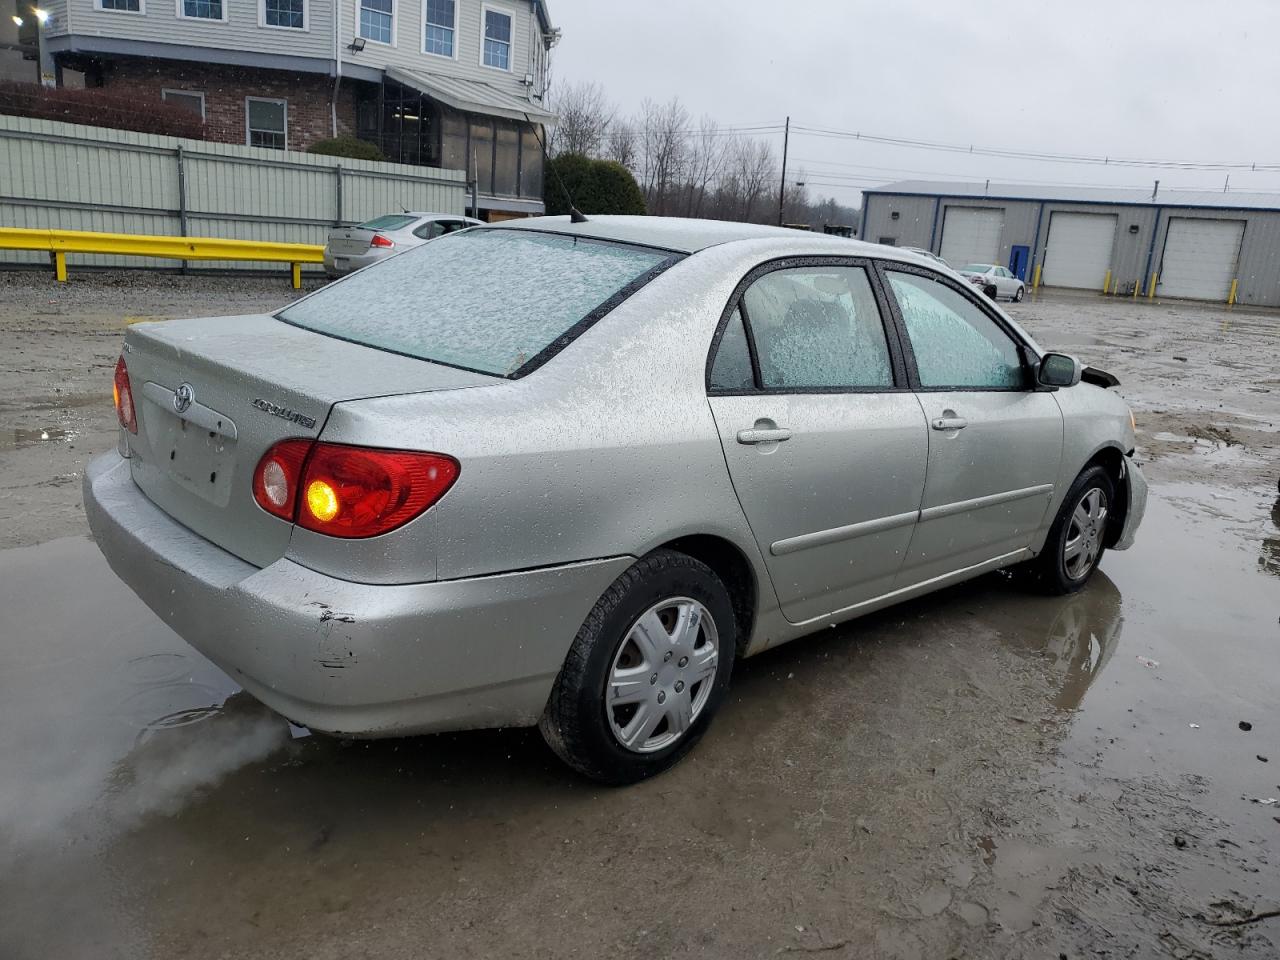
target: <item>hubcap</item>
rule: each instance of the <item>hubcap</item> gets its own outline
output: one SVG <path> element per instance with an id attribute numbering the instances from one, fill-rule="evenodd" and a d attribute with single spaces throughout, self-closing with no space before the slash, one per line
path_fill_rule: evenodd
<path id="1" fill-rule="evenodd" d="M 605 709 L 614 736 L 623 747 L 636 753 L 649 753 L 664 749 L 679 740 L 694 723 L 710 698 L 718 666 L 718 637 L 714 620 L 703 604 L 687 597 L 666 599 L 645 611 L 629 629 L 614 657 L 605 692 Z"/>
<path id="2" fill-rule="evenodd" d="M 1064 569 L 1068 577 L 1074 580 L 1080 580 L 1092 570 L 1101 552 L 1108 513 L 1108 503 L 1106 493 L 1100 488 L 1094 487 L 1085 492 L 1072 513 L 1063 550 Z"/>

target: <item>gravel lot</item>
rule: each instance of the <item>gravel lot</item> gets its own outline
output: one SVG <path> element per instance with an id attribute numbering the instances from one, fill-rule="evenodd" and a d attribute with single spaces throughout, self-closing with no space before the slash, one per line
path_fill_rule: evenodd
<path id="1" fill-rule="evenodd" d="M 1045 346 L 1065 349 L 1118 376 L 1135 412 L 1153 502 L 1135 549 L 1107 555 L 1093 584 L 1072 599 L 1031 597 L 994 575 L 788 646 L 741 664 L 729 702 L 697 752 L 669 774 L 627 790 L 604 790 L 568 775 L 529 730 L 346 744 L 289 728 L 173 635 L 115 579 L 86 535 L 78 486 L 84 460 L 116 442 L 109 384 L 123 329 L 132 319 L 271 310 L 293 294 L 280 280 L 81 274 L 59 289 L 43 274 L 0 275 L 0 752 L 0 957 L 776 957 L 1276 957 L 1279 953 L 1280 822 L 1280 784 L 1280 625 L 1280 315 L 1243 308 L 1044 296 L 1010 308 Z"/>

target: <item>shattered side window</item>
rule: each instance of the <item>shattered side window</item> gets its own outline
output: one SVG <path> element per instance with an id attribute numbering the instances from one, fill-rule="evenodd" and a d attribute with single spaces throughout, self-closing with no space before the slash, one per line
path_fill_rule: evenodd
<path id="1" fill-rule="evenodd" d="M 725 391 L 752 390 L 755 385 L 749 349 L 740 309 L 735 308 L 724 331 L 712 368 L 710 387 L 715 390 Z"/>
<path id="2" fill-rule="evenodd" d="M 890 388 L 893 384 L 889 355 L 880 313 L 865 270 L 860 267 L 831 266 L 776 270 L 760 278 L 744 293 L 743 302 L 756 347 L 763 388 L 856 388 L 863 389 Z"/>
<path id="3" fill-rule="evenodd" d="M 1022 389 L 1028 383 L 1017 344 L 983 311 L 958 292 L 939 282 L 917 275 L 890 271 L 888 275 L 893 292 L 898 302 L 915 357 L 921 386 L 928 388 L 959 387 L 987 387 L 993 389 Z"/>

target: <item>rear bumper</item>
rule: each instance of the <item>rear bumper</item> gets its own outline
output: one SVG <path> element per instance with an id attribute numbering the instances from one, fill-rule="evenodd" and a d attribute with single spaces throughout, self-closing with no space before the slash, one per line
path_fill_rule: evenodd
<path id="1" fill-rule="evenodd" d="M 1124 550 L 1133 545 L 1137 530 L 1144 518 L 1148 495 L 1148 484 L 1143 473 L 1132 457 L 1126 456 L 1124 462 L 1127 502 L 1124 525 L 1117 540 L 1111 549 Z"/>
<path id="2" fill-rule="evenodd" d="M 326 247 L 323 253 L 323 266 L 326 274 L 331 277 L 343 276 L 383 259 L 392 251 L 385 253 L 372 251 L 359 255 L 335 255 Z"/>
<path id="3" fill-rule="evenodd" d="M 151 503 L 132 481 L 127 462 L 113 452 L 94 459 L 85 471 L 84 500 L 91 530 L 110 566 L 162 620 L 261 701 L 296 723 L 329 733 L 373 737 L 492 726 L 519 726 L 536 724 L 567 651 L 592 605 L 633 559 L 621 557 L 463 580 L 391 586 L 354 583 L 320 574 L 285 558 L 259 570 L 188 530 Z"/>

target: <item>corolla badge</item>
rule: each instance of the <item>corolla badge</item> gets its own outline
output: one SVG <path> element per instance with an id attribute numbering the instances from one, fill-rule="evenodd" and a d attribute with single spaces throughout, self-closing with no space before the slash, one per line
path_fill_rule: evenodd
<path id="1" fill-rule="evenodd" d="M 315 418 L 306 415 L 263 399 L 258 398 L 251 401 L 253 407 L 299 425 L 312 430 L 316 424 Z"/>
<path id="2" fill-rule="evenodd" d="M 176 412 L 180 414 L 185 412 L 194 402 L 194 389 L 190 384 L 184 382 L 174 391 L 173 400 L 173 406 Z"/>

